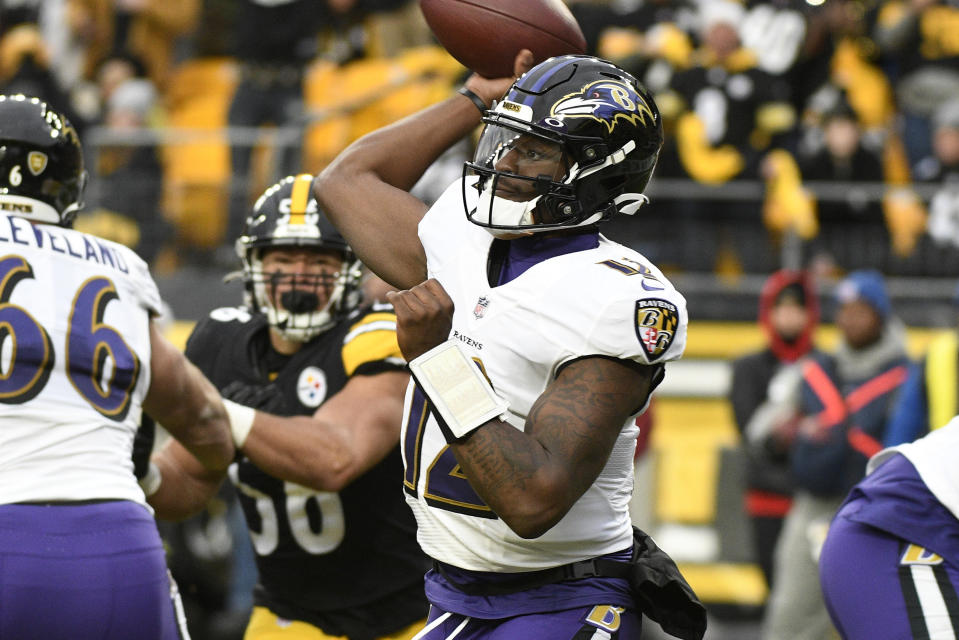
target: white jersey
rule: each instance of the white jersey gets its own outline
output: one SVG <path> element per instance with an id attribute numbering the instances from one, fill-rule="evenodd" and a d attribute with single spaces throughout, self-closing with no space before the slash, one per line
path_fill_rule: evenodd
<path id="1" fill-rule="evenodd" d="M 913 442 L 902 444 L 884 449 L 872 457 L 866 467 L 869 474 L 896 452 L 900 453 L 910 460 L 924 483 L 937 500 L 959 520 L 959 466 L 955 463 L 959 452 L 959 415 L 948 423 Z"/>
<path id="2" fill-rule="evenodd" d="M 134 478 L 131 457 L 133 439 L 141 417 L 141 405 L 150 381 L 149 317 L 159 311 L 160 296 L 144 262 L 134 252 L 124 246 L 77 231 L 49 225 L 34 225 L 22 218 L 0 214 L 0 372 L 0 504 L 29 501 L 68 501 L 94 499 L 126 499 L 145 504 L 143 493 Z"/>
<path id="3" fill-rule="evenodd" d="M 455 303 L 451 334 L 482 367 L 499 394 L 509 401 L 509 423 L 522 430 L 531 407 L 564 365 L 584 356 L 608 356 L 652 365 L 681 357 L 685 345 L 687 324 L 685 300 L 659 271 L 639 253 L 600 236 L 598 248 L 557 256 L 535 265 L 511 282 L 491 288 L 487 279 L 487 258 L 493 236 L 465 218 L 459 181 L 446 191 L 420 223 L 419 235 L 426 252 L 429 276 L 438 279 Z M 418 522 L 418 538 L 425 552 L 433 558 L 468 570 L 514 572 L 546 568 L 618 551 L 631 547 L 632 531 L 628 510 L 633 480 L 633 455 L 638 431 L 632 418 L 626 423 L 600 476 L 557 525 L 535 540 L 521 539 L 480 500 L 461 473 L 435 420 L 423 412 L 422 398 L 412 385 L 408 391 L 403 434 L 406 494 Z"/>

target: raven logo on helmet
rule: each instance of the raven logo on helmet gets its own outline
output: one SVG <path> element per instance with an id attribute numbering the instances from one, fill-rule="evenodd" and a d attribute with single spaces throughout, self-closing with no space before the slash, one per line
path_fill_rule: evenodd
<path id="1" fill-rule="evenodd" d="M 644 98 L 634 88 L 623 82 L 612 80 L 601 80 L 584 86 L 581 91 L 564 96 L 551 109 L 551 115 L 562 120 L 573 118 L 590 118 L 605 124 L 609 132 L 613 131 L 618 121 L 624 120 L 632 124 L 653 124 L 656 117 Z"/>

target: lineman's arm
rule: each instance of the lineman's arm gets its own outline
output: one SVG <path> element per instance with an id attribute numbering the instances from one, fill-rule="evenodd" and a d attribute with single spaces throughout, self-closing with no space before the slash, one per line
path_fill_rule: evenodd
<path id="1" fill-rule="evenodd" d="M 203 468 L 216 472 L 225 471 L 235 454 L 229 419 L 218 392 L 197 367 L 187 360 L 183 353 L 165 338 L 151 320 L 151 384 L 143 404 L 143 410 L 158 422 L 192 454 L 196 457 Z"/>
<path id="2" fill-rule="evenodd" d="M 596 479 L 606 464 L 617 438 L 628 418 L 644 405 L 655 384 L 660 368 L 612 358 L 593 356 L 576 360 L 564 367 L 530 409 L 523 432 L 496 417 L 452 443 L 451 449 L 474 490 L 517 535 L 526 538 L 538 538 L 559 522 Z M 453 303 L 440 284 L 432 278 L 411 290 L 387 294 L 397 315 L 397 335 L 404 356 L 410 361 L 445 340 L 449 334 Z"/>
<path id="3" fill-rule="evenodd" d="M 457 95 L 361 138 L 344 150 L 320 175 L 315 184 L 315 197 L 336 227 L 343 234 L 362 262 L 389 284 L 402 289 L 414 286 L 426 279 L 426 256 L 417 234 L 417 225 L 427 211 L 427 205 L 408 192 L 431 164 L 447 149 L 473 131 L 480 122 L 481 113 L 468 97 Z M 504 94 L 515 78 L 487 79 L 475 74 L 466 81 L 466 86 L 483 100 L 487 106 Z M 513 66 L 517 76 L 529 69 L 533 61 L 531 51 L 521 50 Z"/>
<path id="4" fill-rule="evenodd" d="M 354 375 L 343 389 L 323 403 L 313 416 L 279 417 L 257 411 L 252 428 L 242 446 L 243 453 L 260 468 L 272 476 L 323 491 L 339 491 L 385 457 L 399 442 L 405 392 L 409 377 L 406 372 L 391 371 L 370 375 Z"/>
<path id="5" fill-rule="evenodd" d="M 216 493 L 225 475 L 223 471 L 211 471 L 207 469 L 176 440 L 170 439 L 164 447 L 152 456 L 151 461 L 159 473 L 160 482 L 158 488 L 147 497 L 149 504 L 154 508 L 157 518 L 174 521 L 185 519 L 202 511 Z"/>

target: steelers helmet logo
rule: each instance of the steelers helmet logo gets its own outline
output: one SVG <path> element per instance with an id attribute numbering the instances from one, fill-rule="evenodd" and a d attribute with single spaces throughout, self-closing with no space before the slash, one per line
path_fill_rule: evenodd
<path id="1" fill-rule="evenodd" d="M 663 355 L 672 343 L 679 321 L 679 314 L 676 306 L 668 301 L 657 299 L 644 299 L 636 302 L 635 313 L 635 329 L 637 337 L 648 359 L 652 361 Z"/>
<path id="2" fill-rule="evenodd" d="M 299 401 L 305 406 L 311 408 L 316 408 L 325 400 L 328 390 L 327 380 L 324 372 L 320 369 L 316 367 L 311 366 L 303 369 L 299 376 L 297 384 L 297 393 Z"/>

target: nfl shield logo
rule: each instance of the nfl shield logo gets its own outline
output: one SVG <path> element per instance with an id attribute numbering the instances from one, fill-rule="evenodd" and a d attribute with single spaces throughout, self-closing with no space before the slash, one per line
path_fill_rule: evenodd
<path id="1" fill-rule="evenodd" d="M 478 300 L 473 310 L 474 316 L 478 319 L 482 318 L 485 314 L 487 308 L 489 304 L 488 298 L 482 295 Z"/>

